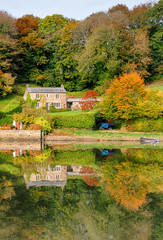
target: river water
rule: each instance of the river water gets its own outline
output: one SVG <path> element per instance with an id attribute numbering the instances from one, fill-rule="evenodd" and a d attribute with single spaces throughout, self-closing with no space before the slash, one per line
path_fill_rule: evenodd
<path id="1" fill-rule="evenodd" d="M 162 166 L 163 158 L 163 148 L 158 146 L 142 146 L 134 148 L 130 148 L 124 147 L 120 149 L 110 146 L 109 147 L 96 144 L 96 146 L 88 145 L 60 145 L 48 147 L 46 145 L 43 150 L 39 149 L 26 150 L 20 149 L 16 149 L 0 150 L 0 240 L 35 239 L 45 240 L 47 239 L 62 240 L 107 240 L 111 239 L 116 240 L 161 240 L 162 220 L 162 196 L 163 184 L 162 180 L 163 176 Z"/>

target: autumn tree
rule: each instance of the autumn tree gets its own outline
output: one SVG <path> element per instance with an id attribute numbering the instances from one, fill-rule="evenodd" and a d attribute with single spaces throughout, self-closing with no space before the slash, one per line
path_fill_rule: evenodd
<path id="1" fill-rule="evenodd" d="M 132 70 L 132 71 L 134 70 L 138 72 L 143 78 L 147 78 L 150 74 L 148 70 L 149 70 L 149 66 L 152 61 L 151 55 L 150 42 L 147 33 L 148 32 L 141 29 L 140 29 L 136 31 L 135 32 L 133 39 L 133 42 L 130 53 L 131 53 L 131 56 L 126 66 L 126 69 L 127 71 Z"/>
<path id="2" fill-rule="evenodd" d="M 10 15 L 6 12 L 2 11 L 0 11 L 0 33 L 3 34 L 7 34 L 13 37 L 16 37 L 18 33 L 18 30 L 16 24 L 16 19 Z"/>
<path id="3" fill-rule="evenodd" d="M 16 77 L 14 77 L 10 74 L 12 73 L 3 73 L 1 70 L 0 73 L 0 95 L 1 97 L 5 97 L 8 94 L 12 92 L 13 88 L 13 87 L 15 80 Z"/>
<path id="4" fill-rule="evenodd" d="M 134 7 L 130 12 L 130 18 L 129 16 L 130 22 L 130 28 L 134 29 L 138 29 L 141 28 L 147 24 L 147 14 L 146 14 L 148 10 L 149 9 L 150 9 L 152 5 L 151 3 L 146 3 L 148 4 L 141 4 L 139 5 Z"/>
<path id="5" fill-rule="evenodd" d="M 0 70 L 4 72 L 5 73 L 10 73 L 14 75 L 16 75 L 16 72 L 18 68 L 19 56 L 20 51 L 18 45 L 17 36 L 18 32 L 16 24 L 16 19 L 11 16 L 5 12 L 1 11 L 0 12 L 0 57 Z"/>
<path id="6" fill-rule="evenodd" d="M 34 15 L 26 15 L 21 18 L 19 18 L 18 17 L 17 22 L 16 24 L 19 32 L 19 36 L 26 36 L 30 33 L 34 31 L 37 31 L 38 29 L 38 19 L 40 18 L 36 17 L 32 16 Z"/>
<path id="7" fill-rule="evenodd" d="M 146 93 L 145 88 L 144 81 L 141 77 L 137 72 L 133 72 L 129 74 L 124 74 L 118 77 L 114 78 L 110 85 L 109 89 L 106 90 L 106 95 L 104 99 L 102 100 L 101 104 L 101 108 L 100 110 L 102 115 L 107 119 L 124 119 L 126 120 L 135 118 L 139 116 L 139 113 L 138 100 L 142 99 L 143 101 L 146 97 Z"/>
<path id="8" fill-rule="evenodd" d="M 88 91 L 87 91 L 80 102 L 81 108 L 81 110 L 86 111 L 84 110 L 89 110 L 93 109 L 94 106 L 97 101 L 98 92 L 94 90 L 90 90 Z"/>
<path id="9" fill-rule="evenodd" d="M 115 199 L 117 203 L 119 203 L 126 208 L 132 210 L 136 211 L 144 204 L 146 200 L 146 196 L 149 190 L 148 182 L 144 179 L 143 179 L 140 173 L 136 173 L 132 170 L 132 166 L 133 165 L 128 162 L 123 162 L 123 163 L 115 165 L 112 171 L 113 172 L 106 171 L 101 180 L 102 182 L 105 181 L 106 185 L 106 189 L 110 192 L 111 196 Z"/>

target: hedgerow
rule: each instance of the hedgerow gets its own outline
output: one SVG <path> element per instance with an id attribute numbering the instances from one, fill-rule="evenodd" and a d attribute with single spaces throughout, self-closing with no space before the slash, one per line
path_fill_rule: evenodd
<path id="1" fill-rule="evenodd" d="M 56 112 L 52 118 L 53 123 L 54 121 L 54 127 L 59 127 L 76 128 L 80 128 L 91 129 L 96 127 L 96 122 L 98 117 L 96 112 L 80 112 L 74 113 L 73 111 L 73 114 L 57 114 Z"/>
<path id="2" fill-rule="evenodd" d="M 133 131 L 144 132 L 163 132 L 163 118 L 158 119 L 154 119 L 140 118 L 141 119 L 137 119 L 126 123 L 126 127 L 128 131 L 132 131 L 133 133 Z"/>

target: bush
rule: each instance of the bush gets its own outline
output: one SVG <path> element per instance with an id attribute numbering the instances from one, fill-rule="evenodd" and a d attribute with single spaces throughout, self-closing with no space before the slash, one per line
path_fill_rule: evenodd
<path id="1" fill-rule="evenodd" d="M 62 112 L 71 111 L 71 109 L 69 108 L 63 108 L 57 109 L 53 107 L 55 106 L 50 106 L 50 113 L 58 112 Z"/>
<path id="2" fill-rule="evenodd" d="M 154 119 L 156 120 L 152 119 L 143 118 L 139 119 L 132 121 L 126 123 L 126 127 L 128 131 L 132 131 L 145 132 L 163 132 L 163 118 L 159 119 Z"/>
<path id="3" fill-rule="evenodd" d="M 38 124 L 31 124 L 28 128 L 28 130 L 42 130 L 42 127 Z"/>
<path id="4" fill-rule="evenodd" d="M 35 124 L 40 125 L 41 126 L 44 133 L 45 134 L 49 133 L 51 131 L 51 127 L 50 124 L 47 119 L 42 117 L 39 117 L 35 119 Z"/>
<path id="5" fill-rule="evenodd" d="M 55 114 L 53 118 L 52 119 L 54 122 L 54 126 L 57 127 L 77 128 L 81 128 L 90 129 L 95 127 L 96 126 L 97 114 L 98 113 L 92 112 L 76 112 L 78 113 L 73 112 L 73 114 Z"/>
<path id="6" fill-rule="evenodd" d="M 8 124 L 12 124 L 13 120 L 13 119 L 12 115 L 7 115 L 5 114 L 1 115 L 0 113 L 0 126 L 2 126 L 7 123 Z"/>
<path id="7" fill-rule="evenodd" d="M 1 130 L 10 130 L 14 129 L 14 126 L 11 124 L 4 124 L 0 129 Z"/>

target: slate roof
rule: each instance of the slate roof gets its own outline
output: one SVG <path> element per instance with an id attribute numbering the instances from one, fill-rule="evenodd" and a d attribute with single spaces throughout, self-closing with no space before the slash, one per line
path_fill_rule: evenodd
<path id="1" fill-rule="evenodd" d="M 77 102 L 82 101 L 83 102 L 91 100 L 89 99 L 75 98 L 67 98 L 67 102 Z M 98 101 L 101 101 L 100 98 L 95 99 Z M 93 98 L 92 100 L 94 100 Z"/>
<path id="2" fill-rule="evenodd" d="M 29 93 L 66 93 L 66 92 L 65 88 L 57 87 L 59 88 L 45 87 L 28 87 L 27 90 Z"/>

